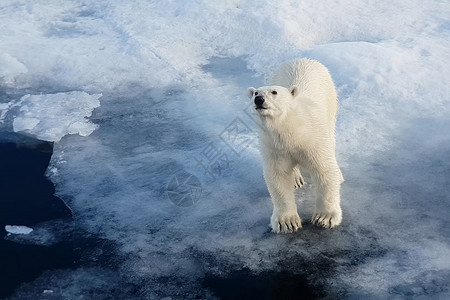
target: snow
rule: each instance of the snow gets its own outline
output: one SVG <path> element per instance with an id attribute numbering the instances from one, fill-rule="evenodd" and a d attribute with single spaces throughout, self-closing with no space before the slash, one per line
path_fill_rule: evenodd
<path id="1" fill-rule="evenodd" d="M 14 78 L 19 75 L 27 72 L 27 67 L 26 69 L 25 65 L 20 62 L 14 57 L 7 53 L 2 53 L 0 56 L 0 65 L 4 67 L 0 71 L 0 82 L 4 85 L 8 85 L 13 86 L 14 84 Z"/>
<path id="2" fill-rule="evenodd" d="M 30 134 L 41 140 L 50 141 L 58 141 L 64 136 L 68 134 L 78 134 L 82 136 L 88 136 L 96 129 L 96 125 L 85 118 L 91 116 L 93 109 L 100 105 L 99 99 L 102 94 L 96 94 L 90 95 L 84 92 L 76 91 L 71 92 L 37 95 L 26 95 L 21 98 L 18 103 L 12 105 L 20 105 L 20 109 L 13 121 L 13 131 Z"/>
<path id="3" fill-rule="evenodd" d="M 339 295 L 353 298 L 448 297 L 450 277 L 449 212 L 450 86 L 446 77 L 450 63 L 450 5 L 442 1 L 393 1 L 389 2 L 345 1 L 212 1 L 37 1 L 6 1 L 0 5 L 0 125 L 3 130 L 18 131 L 56 143 L 48 175 L 55 184 L 57 193 L 73 210 L 74 226 L 87 234 L 111 241 L 115 250 L 114 270 L 108 265 L 58 271 L 47 271 L 33 283 L 22 285 L 16 297 L 37 295 L 48 289 L 57 293 L 70 277 L 70 289 L 64 291 L 66 297 L 75 298 L 88 291 L 106 291 L 116 298 L 133 296 L 131 286 L 138 286 L 139 296 L 145 298 L 179 298 L 208 297 L 212 292 L 201 284 L 205 276 L 226 276 L 245 267 L 256 274 L 270 270 L 304 274 L 327 295 Z M 319 60 L 328 67 L 337 87 L 340 103 L 337 127 L 337 156 L 346 180 L 342 188 L 343 224 L 335 230 L 318 229 L 307 223 L 313 210 L 311 181 L 297 193 L 300 217 L 305 221 L 303 230 L 294 235 L 278 236 L 268 232 L 271 204 L 263 179 L 254 118 L 246 93 L 246 87 L 263 85 L 273 68 L 293 57 L 308 57 Z M 104 281 L 121 288 L 116 297 Z"/>
<path id="4" fill-rule="evenodd" d="M 8 234 L 25 235 L 26 235 L 32 232 L 33 230 L 33 229 L 26 226 L 11 225 L 7 225 L 6 224 L 5 229 L 8 233 Z"/>

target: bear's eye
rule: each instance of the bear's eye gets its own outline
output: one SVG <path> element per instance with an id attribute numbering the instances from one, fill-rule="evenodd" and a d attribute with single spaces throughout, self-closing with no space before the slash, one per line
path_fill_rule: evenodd
<path id="1" fill-rule="evenodd" d="M 258 94 L 258 92 L 255 92 L 255 96 L 259 95 Z"/>
<path id="2" fill-rule="evenodd" d="M 277 95 L 277 90 L 276 92 L 275 90 L 271 92 L 273 95 Z"/>

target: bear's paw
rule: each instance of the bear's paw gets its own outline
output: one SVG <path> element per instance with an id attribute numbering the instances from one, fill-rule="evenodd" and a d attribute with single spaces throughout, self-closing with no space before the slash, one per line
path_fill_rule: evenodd
<path id="1" fill-rule="evenodd" d="M 340 209 L 336 209 L 336 210 L 329 212 L 324 212 L 318 211 L 313 215 L 312 222 L 313 224 L 326 228 L 333 228 L 341 224 L 342 218 L 342 213 Z"/>
<path id="2" fill-rule="evenodd" d="M 297 212 L 292 212 L 294 213 L 273 214 L 271 219 L 271 223 L 272 231 L 276 233 L 292 233 L 297 231 L 297 230 L 302 228 L 301 221 L 301 220 Z"/>

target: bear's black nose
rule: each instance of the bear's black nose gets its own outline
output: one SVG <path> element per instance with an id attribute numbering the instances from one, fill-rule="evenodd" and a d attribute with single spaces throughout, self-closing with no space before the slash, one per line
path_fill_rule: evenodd
<path id="1" fill-rule="evenodd" d="M 264 102 L 265 101 L 263 96 L 256 96 L 254 100 L 254 102 L 257 107 L 261 107 Z"/>

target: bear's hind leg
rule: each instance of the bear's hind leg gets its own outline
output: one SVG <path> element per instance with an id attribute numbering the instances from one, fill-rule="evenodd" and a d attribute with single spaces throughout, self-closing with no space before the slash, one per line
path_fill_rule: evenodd
<path id="1" fill-rule="evenodd" d="M 305 183 L 305 182 L 302 176 L 298 165 L 293 169 L 294 179 L 294 185 L 295 189 L 301 188 Z"/>
<path id="2" fill-rule="evenodd" d="M 313 178 L 317 187 L 317 196 L 315 213 L 312 218 L 312 223 L 327 228 L 332 228 L 340 225 L 342 218 L 342 211 L 340 205 L 340 185 L 342 181 L 342 176 L 338 166 L 333 171 L 326 174 L 315 174 Z"/>

